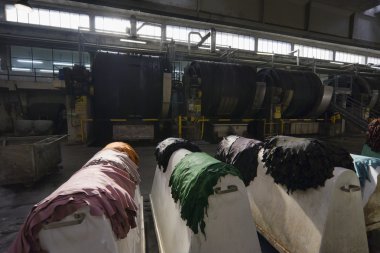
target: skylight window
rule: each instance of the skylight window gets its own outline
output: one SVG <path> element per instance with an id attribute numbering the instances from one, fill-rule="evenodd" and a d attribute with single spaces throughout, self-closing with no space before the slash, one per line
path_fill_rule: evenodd
<path id="1" fill-rule="evenodd" d="M 258 38 L 258 52 L 270 53 L 279 54 L 289 54 L 291 51 L 291 44 L 287 42 L 278 41 L 272 40 Z"/>
<path id="2" fill-rule="evenodd" d="M 43 9 L 37 8 L 33 8 L 32 12 L 28 13 L 22 10 L 18 10 L 12 5 L 6 5 L 5 7 L 6 21 L 37 25 L 64 28 L 72 29 L 85 28 L 89 29 L 89 16 L 84 14 L 71 13 L 53 10 Z"/>
<path id="3" fill-rule="evenodd" d="M 354 54 L 343 52 L 336 51 L 335 56 L 335 61 L 348 63 L 359 64 L 365 64 L 365 56 L 361 55 Z"/>
<path id="4" fill-rule="evenodd" d="M 96 16 L 95 19 L 95 30 L 99 32 L 118 33 L 127 33 L 127 29 L 130 28 L 130 21 L 125 19 L 106 17 L 100 16 Z"/>

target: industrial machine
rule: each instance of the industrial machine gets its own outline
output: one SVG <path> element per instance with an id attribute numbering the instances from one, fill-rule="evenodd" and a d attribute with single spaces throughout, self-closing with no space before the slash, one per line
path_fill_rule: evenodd
<path id="1" fill-rule="evenodd" d="M 265 83 L 257 83 L 256 76 L 256 68 L 251 66 L 244 65 L 223 63 L 200 61 L 193 61 L 185 70 L 184 76 L 187 104 L 187 116 L 190 116 L 191 121 L 199 119 L 204 120 L 206 117 L 207 121 L 205 127 L 207 136 L 213 138 L 219 138 L 228 134 L 233 133 L 242 135 L 246 130 L 248 123 L 242 119 L 247 118 L 251 118 L 258 113 L 262 105 L 265 93 L 266 87 Z"/>
<path id="2" fill-rule="evenodd" d="M 247 125 L 249 133 L 259 138 L 277 133 L 288 134 L 317 134 L 319 130 L 317 118 L 328 109 L 333 93 L 333 87 L 324 86 L 318 76 L 312 72 L 276 69 L 272 68 L 262 69 L 257 73 L 254 67 L 244 65 L 210 62 L 194 61 L 186 68 L 184 79 L 188 107 L 187 116 L 202 117 L 201 121 L 206 121 L 206 132 L 208 136 L 219 138 L 229 134 L 247 134 Z M 308 119 L 307 123 L 302 119 Z"/>
<path id="3" fill-rule="evenodd" d="M 95 58 L 93 68 L 94 102 L 93 112 L 94 134 L 98 142 L 104 142 L 113 139 L 121 140 L 126 139 L 133 140 L 150 139 L 154 139 L 160 126 L 159 118 L 167 118 L 170 109 L 171 85 L 171 80 L 170 67 L 163 58 L 156 56 L 134 55 L 123 55 L 104 53 L 98 53 Z"/>
<path id="4" fill-rule="evenodd" d="M 362 131 L 366 131 L 369 118 L 378 118 L 380 115 L 380 100 L 379 102 L 380 79 L 374 76 L 370 76 L 355 74 L 346 74 L 344 75 L 337 75 L 329 78 L 326 83 L 330 86 L 334 87 L 334 90 L 333 109 L 338 112 L 349 122 L 348 126 L 350 130 Z"/>
<path id="5" fill-rule="evenodd" d="M 183 68 L 172 67 L 172 60 L 158 56 L 112 54 L 108 53 L 98 53 L 95 58 L 93 68 L 94 102 L 92 114 L 90 118 L 94 125 L 94 135 L 100 143 L 113 139 L 144 140 L 158 139 L 164 136 L 164 126 L 169 132 L 178 129 L 178 135 L 191 139 L 203 139 L 215 141 L 229 134 L 246 135 L 260 139 L 277 134 L 300 135 L 341 133 L 345 127 L 340 115 L 346 118 L 354 116 L 362 120 L 360 124 L 366 127 L 366 119 L 379 115 L 376 108 L 380 108 L 379 95 L 380 82 L 375 78 L 354 75 L 344 75 L 334 76 L 323 83 L 320 76 L 310 71 L 281 68 L 262 68 L 258 72 L 255 65 L 203 61 L 193 61 Z"/>

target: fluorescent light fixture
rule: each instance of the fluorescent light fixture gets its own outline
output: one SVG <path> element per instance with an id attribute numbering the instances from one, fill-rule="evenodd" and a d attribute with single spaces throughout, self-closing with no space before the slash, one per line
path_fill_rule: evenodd
<path id="1" fill-rule="evenodd" d="M 86 69 L 87 68 L 90 68 L 90 64 L 85 64 Z"/>
<path id="2" fill-rule="evenodd" d="M 380 66 L 371 66 L 371 68 L 376 69 L 380 69 Z"/>
<path id="3" fill-rule="evenodd" d="M 142 35 L 139 35 L 140 38 L 143 38 L 155 40 L 160 40 L 161 38 L 157 36 Z"/>
<path id="4" fill-rule="evenodd" d="M 144 41 L 129 39 L 120 39 L 120 41 L 125 42 L 134 43 L 141 44 L 145 44 L 148 42 Z"/>
<path id="5" fill-rule="evenodd" d="M 224 48 L 231 48 L 231 46 L 225 45 L 217 45 L 217 47 Z"/>
<path id="6" fill-rule="evenodd" d="M 259 52 L 256 53 L 259 55 L 273 56 L 274 54 L 273 53 Z"/>
<path id="7" fill-rule="evenodd" d="M 198 46 L 198 49 L 207 50 L 211 50 L 211 48 L 207 47 L 200 46 L 199 48 Z M 221 50 L 217 48 L 214 50 L 219 51 Z"/>
<path id="8" fill-rule="evenodd" d="M 126 53 L 119 52 L 113 51 L 98 50 L 96 51 L 98 52 L 105 53 L 116 54 L 125 55 Z"/>
<path id="9" fill-rule="evenodd" d="M 40 69 L 39 71 L 43 73 L 53 73 L 53 70 L 45 69 Z"/>
<path id="10" fill-rule="evenodd" d="M 341 62 L 331 61 L 330 62 L 330 63 L 339 65 L 343 65 L 345 64 Z"/>
<path id="11" fill-rule="evenodd" d="M 53 62 L 53 65 L 70 66 L 73 66 L 75 64 L 68 62 Z"/>
<path id="12" fill-rule="evenodd" d="M 24 63 L 29 63 L 38 64 L 42 64 L 43 62 L 42 61 L 34 60 L 19 59 L 18 58 L 17 62 Z"/>
<path id="13" fill-rule="evenodd" d="M 28 0 L 20 0 L 15 3 L 16 10 L 17 9 L 19 11 L 23 11 L 29 13 L 32 11 L 32 7 L 31 6 L 28 2 Z"/>
<path id="14" fill-rule="evenodd" d="M 32 70 L 28 68 L 22 68 L 12 67 L 12 71 L 23 71 L 28 72 Z"/>

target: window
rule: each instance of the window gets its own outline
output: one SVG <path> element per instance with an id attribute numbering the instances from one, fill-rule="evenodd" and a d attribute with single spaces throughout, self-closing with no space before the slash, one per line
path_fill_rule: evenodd
<path id="1" fill-rule="evenodd" d="M 12 46 L 11 49 L 11 57 L 12 71 L 24 71 L 31 72 L 33 68 L 34 65 L 37 65 L 41 62 L 33 62 L 32 51 L 33 50 L 29 47 Z"/>
<path id="2" fill-rule="evenodd" d="M 380 58 L 370 57 L 368 57 L 367 60 L 367 64 L 369 64 L 380 65 Z"/>
<path id="3" fill-rule="evenodd" d="M 221 32 L 217 32 L 216 37 L 216 46 L 219 47 L 229 47 L 237 49 L 254 51 L 255 49 L 255 41 L 254 37 L 229 33 Z"/>
<path id="4" fill-rule="evenodd" d="M 29 24 L 41 25 L 40 24 L 40 17 L 39 10 L 34 8 L 33 8 L 31 13 L 29 13 L 29 21 L 28 19 Z"/>
<path id="5" fill-rule="evenodd" d="M 238 49 L 255 51 L 255 40 L 253 37 L 249 36 L 223 32 L 216 32 L 216 46 L 219 47 L 233 48 Z M 199 29 L 187 27 L 173 26 L 166 26 L 166 34 L 167 40 L 173 39 L 174 41 L 187 43 L 188 39 L 188 34 L 191 32 L 197 32 L 204 36 L 209 32 L 209 30 L 203 29 Z M 194 44 L 199 42 L 202 39 L 197 35 L 191 33 L 190 42 Z M 211 42 L 211 38 L 208 38 L 202 45 L 209 46 Z"/>
<path id="6" fill-rule="evenodd" d="M 127 33 L 127 28 L 130 28 L 130 21 L 125 19 L 113 18 L 100 16 L 96 16 L 95 19 L 95 30 L 99 32 L 118 33 Z"/>
<path id="7" fill-rule="evenodd" d="M 336 51 L 335 56 L 335 61 L 342 62 L 358 64 L 365 64 L 365 56 L 353 54 L 342 52 Z"/>
<path id="8" fill-rule="evenodd" d="M 267 53 L 284 54 L 289 54 L 291 51 L 291 44 L 286 42 L 263 39 L 260 39 L 259 37 L 258 42 L 258 51 L 261 52 Z"/>
<path id="9" fill-rule="evenodd" d="M 295 50 L 299 49 L 299 56 L 308 58 L 312 58 L 324 60 L 328 60 L 332 61 L 333 59 L 333 51 L 331 50 L 323 49 L 314 47 L 306 46 L 295 44 L 294 47 Z"/>
<path id="10" fill-rule="evenodd" d="M 137 24 L 137 29 L 141 29 L 137 31 L 137 35 L 140 37 L 144 37 L 148 38 L 159 39 L 161 38 L 161 27 L 159 26 L 147 24 L 144 24 L 144 22 L 138 21 Z"/>
<path id="11" fill-rule="evenodd" d="M 181 42 L 186 43 L 188 42 L 188 34 L 191 32 L 196 32 L 200 33 L 202 37 L 206 35 L 209 31 L 205 29 L 199 29 L 187 27 L 174 26 L 168 25 L 166 28 L 166 34 L 167 40 L 173 40 L 177 42 Z M 190 42 L 196 44 L 194 43 L 198 43 L 201 39 L 198 35 L 194 34 L 193 33 L 190 37 Z M 202 44 L 205 45 L 210 45 L 210 43 L 211 39 L 209 38 Z"/>
<path id="12" fill-rule="evenodd" d="M 29 72 L 34 71 L 44 73 L 58 73 L 58 70 L 65 67 L 71 67 L 79 63 L 79 55 L 78 51 L 63 50 L 43 48 L 36 48 L 16 46 L 11 46 L 11 53 L 12 71 L 23 71 Z M 87 52 L 83 52 L 82 59 L 82 63 L 88 70 L 90 67 L 90 57 Z"/>
<path id="13" fill-rule="evenodd" d="M 59 11 L 45 9 L 33 8 L 32 12 L 28 13 L 24 11 L 17 10 L 13 5 L 6 5 L 5 9 L 6 15 L 6 20 L 8 21 L 22 23 L 38 25 L 49 26 L 55 27 L 72 29 L 85 28 L 89 29 L 89 16 L 84 14 L 70 13 Z"/>
<path id="14" fill-rule="evenodd" d="M 6 5 L 5 7 L 5 11 L 6 19 L 7 21 L 16 22 L 17 22 L 17 12 L 16 8 L 12 5 Z"/>

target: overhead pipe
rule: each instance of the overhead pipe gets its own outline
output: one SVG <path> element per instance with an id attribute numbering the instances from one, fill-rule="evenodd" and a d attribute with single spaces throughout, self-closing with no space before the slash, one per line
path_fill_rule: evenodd
<path id="1" fill-rule="evenodd" d="M 203 36 L 196 46 L 196 48 L 197 48 L 203 45 L 204 42 L 211 36 L 211 32 L 209 32 L 204 36 Z"/>
<path id="2" fill-rule="evenodd" d="M 297 65 L 298 67 L 300 63 L 299 62 L 299 49 L 297 49 L 292 51 L 288 54 L 291 55 L 295 53 L 297 53 L 296 60 Z"/>
<path id="3" fill-rule="evenodd" d="M 150 53 L 158 55 L 165 53 L 165 51 L 157 52 L 157 50 L 148 48 L 140 48 L 128 47 L 116 45 L 110 45 L 87 42 L 83 42 L 83 46 L 90 50 L 96 50 L 100 49 L 107 50 L 123 50 L 127 51 L 136 52 Z M 0 37 L 5 38 L 11 39 L 26 40 L 42 42 L 50 43 L 65 44 L 69 45 L 75 50 L 77 47 L 78 42 L 74 41 L 62 40 L 46 38 L 37 38 L 28 36 L 16 35 L 4 34 L 0 34 Z M 183 52 L 177 50 L 177 54 L 185 57 L 187 56 L 190 60 L 194 60 L 199 59 L 220 61 L 219 56 L 211 55 L 206 56 L 204 55 L 198 55 L 194 58 L 188 55 L 183 55 Z M 249 59 L 239 58 L 234 59 L 237 63 L 256 64 L 262 64 L 266 65 L 269 62 L 262 60 Z M 353 73 L 346 70 L 342 70 L 337 68 L 323 67 L 316 67 L 316 70 L 320 70 L 326 73 Z M 274 66 L 285 67 L 305 68 L 306 66 L 302 65 L 298 66 L 292 64 L 284 63 L 275 63 Z M 357 72 L 361 75 L 371 76 L 375 76 L 380 77 L 380 71 L 372 72 Z M 86 34 L 99 35 L 92 32 L 86 32 Z M 118 33 L 113 36 L 118 36 Z M 361 70 L 363 68 L 359 66 Z"/>
<path id="4" fill-rule="evenodd" d="M 149 22 L 143 22 L 140 26 L 136 28 L 136 30 L 137 32 L 142 29 L 145 25 L 149 25 L 158 27 L 162 27 L 162 25 L 160 24 Z"/>
<path id="5" fill-rule="evenodd" d="M 216 30 L 215 28 L 211 28 L 210 30 L 211 36 L 211 40 L 210 51 L 211 53 L 215 53 L 216 51 Z"/>
<path id="6" fill-rule="evenodd" d="M 191 51 L 191 35 L 198 35 L 202 40 L 202 35 L 198 32 L 189 32 L 188 37 L 188 52 L 190 55 Z"/>
<path id="7" fill-rule="evenodd" d="M 190 55 L 191 49 L 192 48 L 196 49 L 202 46 L 205 42 L 205 41 L 211 37 L 210 53 L 211 52 L 215 52 L 216 50 L 216 30 L 212 28 L 205 36 L 202 36 L 201 33 L 197 32 L 189 32 L 188 37 L 188 51 Z M 191 44 L 191 35 L 194 35 L 192 34 L 198 35 L 201 39 L 196 45 L 192 47 Z"/>
<path id="8" fill-rule="evenodd" d="M 137 28 L 136 30 L 137 24 L 136 18 L 135 16 L 131 16 L 130 21 L 131 26 L 130 31 L 130 36 L 133 38 L 137 37 Z"/>

